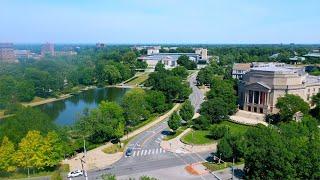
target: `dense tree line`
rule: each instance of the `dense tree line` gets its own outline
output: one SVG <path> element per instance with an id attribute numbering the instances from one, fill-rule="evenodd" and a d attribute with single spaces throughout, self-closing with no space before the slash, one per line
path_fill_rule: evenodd
<path id="1" fill-rule="evenodd" d="M 87 86 L 90 85 L 97 85 L 102 86 L 115 84 L 125 80 L 133 76 L 136 68 L 146 68 L 146 63 L 142 62 L 137 62 L 138 53 L 127 49 L 113 50 L 106 49 L 97 51 L 91 48 L 79 52 L 78 56 L 66 57 L 47 57 L 41 60 L 33 60 L 23 61 L 17 64 L 0 64 L 0 108 L 3 109 L 12 104 L 20 102 L 26 102 L 30 101 L 36 96 L 44 98 L 56 96 L 62 93 L 67 93 L 72 92 L 73 87 L 81 85 Z"/>
<path id="2" fill-rule="evenodd" d="M 148 90 L 146 91 L 142 89 L 138 88 L 137 89 L 133 89 L 127 92 L 123 98 L 122 102 L 120 105 L 114 102 L 101 102 L 98 108 L 94 109 L 83 115 L 83 116 L 78 122 L 76 126 L 76 131 L 79 136 L 85 136 L 89 142 L 97 144 L 105 142 L 112 140 L 119 140 L 122 136 L 133 128 L 145 121 L 153 115 L 165 112 L 165 111 L 172 106 L 166 102 L 166 99 L 163 93 L 159 91 Z"/>
<path id="3" fill-rule="evenodd" d="M 224 120 L 229 119 L 229 115 L 235 113 L 237 106 L 236 107 L 237 98 L 235 88 L 237 85 L 235 81 L 227 76 L 225 72 L 226 68 L 221 66 L 214 62 L 212 62 L 204 68 L 200 70 L 197 76 L 197 85 L 205 85 L 210 87 L 210 91 L 206 95 L 206 101 L 202 103 L 200 110 L 201 116 L 193 121 L 195 128 L 200 129 L 208 129 L 210 124 L 218 123 Z"/>
<path id="4" fill-rule="evenodd" d="M 12 142 L 11 142 L 9 138 L 5 136 L 2 140 L 0 147 L 0 172 L 4 172 L 8 173 L 16 171 L 18 168 L 23 169 L 28 169 L 29 174 L 29 170 L 36 171 L 48 169 L 52 168 L 57 166 L 63 158 L 65 145 L 62 140 L 56 132 L 52 131 L 47 133 L 46 136 L 42 136 L 40 131 L 28 131 L 25 137 L 23 137 L 17 146 Z"/>
<path id="5" fill-rule="evenodd" d="M 150 74 L 148 79 L 145 85 L 150 87 L 154 90 L 163 92 L 166 97 L 168 101 L 172 102 L 173 101 L 183 101 L 188 98 L 188 97 L 191 92 L 191 90 L 188 85 L 184 80 L 188 73 L 186 69 L 182 67 L 177 67 L 171 70 L 166 70 L 161 63 L 157 63 L 156 71 Z"/>

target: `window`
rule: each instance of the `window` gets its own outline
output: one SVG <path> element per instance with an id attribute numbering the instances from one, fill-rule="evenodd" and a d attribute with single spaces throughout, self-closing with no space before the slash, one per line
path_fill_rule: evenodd
<path id="1" fill-rule="evenodd" d="M 254 107 L 254 112 L 257 112 L 257 107 Z"/>
<path id="2" fill-rule="evenodd" d="M 251 111 L 251 106 L 248 106 L 248 111 Z"/>

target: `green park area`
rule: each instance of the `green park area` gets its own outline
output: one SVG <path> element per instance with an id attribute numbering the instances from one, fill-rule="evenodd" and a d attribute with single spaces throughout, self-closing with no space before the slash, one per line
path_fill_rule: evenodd
<path id="1" fill-rule="evenodd" d="M 212 132 L 209 128 L 209 130 L 193 130 L 188 133 L 181 138 L 182 142 L 186 143 L 187 144 L 200 145 L 209 144 L 215 142 L 214 138 L 212 136 Z M 254 127 L 239 124 L 228 121 L 222 121 L 219 125 L 227 127 L 226 131 L 232 135 L 243 135 L 249 128 L 253 128 Z"/>
<path id="2" fill-rule="evenodd" d="M 129 81 L 124 84 L 126 85 L 133 86 L 142 84 L 143 83 L 148 79 L 149 75 L 149 73 L 147 72 L 143 72 L 145 73 L 138 74 L 134 77 L 129 80 Z"/>

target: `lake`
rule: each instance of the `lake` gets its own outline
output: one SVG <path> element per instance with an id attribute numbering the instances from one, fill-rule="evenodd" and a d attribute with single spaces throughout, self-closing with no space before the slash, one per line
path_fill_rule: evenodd
<path id="1" fill-rule="evenodd" d="M 83 112 L 97 107 L 101 101 L 105 100 L 106 101 L 112 101 L 116 102 L 121 103 L 122 98 L 126 92 L 131 89 L 121 88 L 107 87 L 109 88 L 99 88 L 87 90 L 66 99 L 46 104 L 40 105 L 35 108 L 41 109 L 41 111 L 49 115 L 55 123 L 61 126 L 70 125 L 74 124 L 78 120 L 80 116 Z"/>

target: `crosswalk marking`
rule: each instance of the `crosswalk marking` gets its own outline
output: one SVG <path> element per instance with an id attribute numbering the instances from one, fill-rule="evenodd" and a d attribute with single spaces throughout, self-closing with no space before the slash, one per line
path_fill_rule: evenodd
<path id="1" fill-rule="evenodd" d="M 133 157 L 143 156 L 154 155 L 166 153 L 166 151 L 164 149 L 160 148 L 156 148 L 154 149 L 146 149 L 138 150 L 138 149 L 133 151 L 132 156 Z M 125 157 L 127 157 L 126 155 Z"/>

